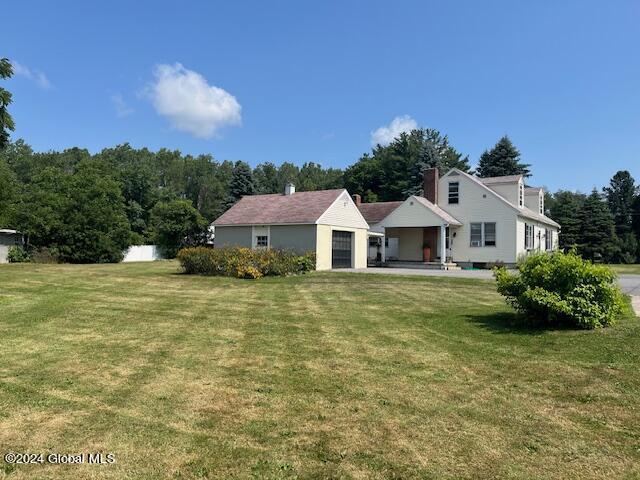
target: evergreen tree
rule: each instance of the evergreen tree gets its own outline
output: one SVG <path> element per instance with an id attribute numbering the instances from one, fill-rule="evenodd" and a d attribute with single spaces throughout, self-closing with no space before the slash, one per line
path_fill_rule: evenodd
<path id="1" fill-rule="evenodd" d="M 634 180 L 630 173 L 626 171 L 619 171 L 611 178 L 609 186 L 604 188 L 609 208 L 613 216 L 616 227 L 616 234 L 621 235 L 632 232 L 632 223 L 634 202 L 636 193 L 636 188 Z"/>
<path id="2" fill-rule="evenodd" d="M 484 178 L 491 177 L 522 174 L 526 177 L 530 176 L 529 164 L 520 163 L 520 153 L 508 137 L 504 135 L 491 150 L 483 152 L 480 158 L 476 173 L 479 176 Z"/>
<path id="3" fill-rule="evenodd" d="M 255 195 L 255 188 L 252 171 L 249 165 L 245 162 L 241 161 L 237 161 L 234 166 L 229 187 L 227 202 L 227 208 L 229 208 L 245 195 Z"/>
<path id="4" fill-rule="evenodd" d="M 12 102 L 12 96 L 10 92 L 0 87 L 0 150 L 4 149 L 9 143 L 9 131 L 13 131 L 15 127 L 13 120 L 7 109 L 8 105 Z M 7 58 L 2 58 L 0 61 L 0 79 L 5 79 L 10 78 L 13 74 L 13 66 Z"/>
<path id="5" fill-rule="evenodd" d="M 618 255 L 618 241 L 615 231 L 615 226 L 613 218 L 607 205 L 603 200 L 598 192 L 594 189 L 592 193 L 586 198 L 578 216 L 580 221 L 580 231 L 578 243 L 578 250 L 581 255 L 587 259 L 596 260 L 601 259 L 606 262 L 612 261 Z"/>
<path id="6" fill-rule="evenodd" d="M 637 242 L 636 255 L 636 262 L 640 262 L 640 188 L 638 192 L 634 199 L 632 211 L 632 229 Z"/>
<path id="7" fill-rule="evenodd" d="M 558 191 L 553 197 L 550 207 L 549 216 L 561 225 L 559 237 L 559 245 L 561 249 L 565 250 L 569 249 L 578 244 L 581 232 L 581 221 L 578 215 L 586 198 L 584 194 L 567 191 Z M 545 201 L 545 205 L 548 205 Z"/>
<path id="8" fill-rule="evenodd" d="M 602 190 L 606 193 L 607 203 L 614 219 L 616 233 L 618 237 L 618 253 L 614 261 L 617 263 L 634 263 L 637 258 L 638 250 L 637 238 L 633 230 L 634 204 L 636 196 L 636 187 L 634 179 L 627 170 L 617 172 L 610 181 L 610 185 Z"/>

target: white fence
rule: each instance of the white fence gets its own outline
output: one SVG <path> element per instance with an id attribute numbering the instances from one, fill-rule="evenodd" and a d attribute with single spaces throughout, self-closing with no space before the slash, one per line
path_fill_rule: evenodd
<path id="1" fill-rule="evenodd" d="M 147 262 L 162 259 L 162 254 L 161 256 L 160 249 L 155 245 L 137 245 L 129 247 L 124 256 L 123 262 Z"/>

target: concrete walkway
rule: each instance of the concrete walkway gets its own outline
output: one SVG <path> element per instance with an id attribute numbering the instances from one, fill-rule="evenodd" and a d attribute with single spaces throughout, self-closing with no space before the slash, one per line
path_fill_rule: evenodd
<path id="1" fill-rule="evenodd" d="M 337 271 L 343 272 L 368 273 L 394 275 L 408 275 L 459 278 L 478 279 L 488 280 L 493 278 L 492 272 L 488 270 L 454 270 L 450 271 L 401 268 L 370 267 L 365 269 L 342 269 Z M 631 296 L 632 304 L 637 315 L 640 316 L 640 275 L 632 274 L 620 274 L 618 282 L 623 292 Z"/>

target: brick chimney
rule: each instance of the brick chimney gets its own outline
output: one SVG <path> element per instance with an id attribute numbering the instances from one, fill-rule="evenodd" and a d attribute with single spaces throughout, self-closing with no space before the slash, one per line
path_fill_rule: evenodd
<path id="1" fill-rule="evenodd" d="M 353 194 L 352 197 L 354 202 L 356 206 L 360 206 L 361 202 L 361 196 L 358 194 Z"/>
<path id="2" fill-rule="evenodd" d="M 437 204 L 438 200 L 438 194 L 439 172 L 437 168 L 429 168 L 424 171 L 423 184 L 423 196 L 433 204 Z"/>

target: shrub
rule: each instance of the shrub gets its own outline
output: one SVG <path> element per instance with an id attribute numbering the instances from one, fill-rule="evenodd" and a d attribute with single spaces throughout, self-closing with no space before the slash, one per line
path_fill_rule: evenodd
<path id="1" fill-rule="evenodd" d="M 13 246 L 8 249 L 7 259 L 9 263 L 20 263 L 29 262 L 30 258 L 28 252 L 21 246 Z"/>
<path id="2" fill-rule="evenodd" d="M 177 257 L 185 273 L 194 274 L 225 276 L 240 278 L 256 279 L 266 276 L 283 276 L 308 272 L 315 269 L 315 254 L 299 255 L 293 252 L 272 249 L 262 250 L 253 250 L 248 248 L 232 247 L 216 248 L 198 247 L 182 248 L 178 253 Z"/>
<path id="3" fill-rule="evenodd" d="M 33 251 L 30 256 L 31 260 L 30 261 L 34 263 L 49 264 L 59 263 L 59 252 L 56 247 L 52 247 L 48 248 L 44 246 Z"/>
<path id="4" fill-rule="evenodd" d="M 514 308 L 523 314 L 523 319 L 531 325 L 560 326 L 559 325 L 590 329 L 610 325 L 625 308 L 625 302 L 622 294 L 615 283 L 616 277 L 614 272 L 606 266 L 592 264 L 573 253 L 554 252 L 531 255 L 518 264 L 519 274 L 512 274 L 502 267 L 494 270 L 498 290 Z"/>

